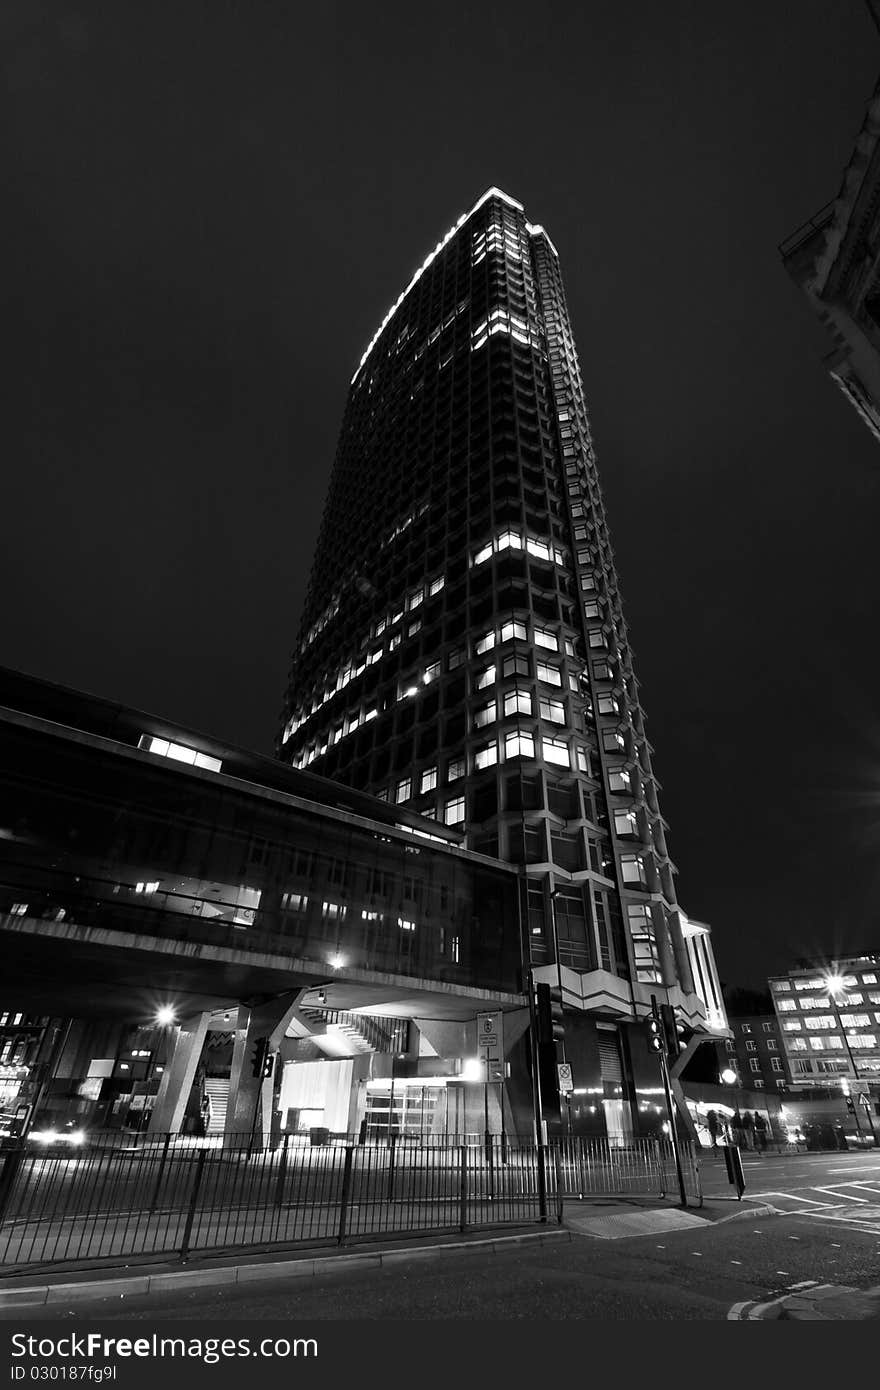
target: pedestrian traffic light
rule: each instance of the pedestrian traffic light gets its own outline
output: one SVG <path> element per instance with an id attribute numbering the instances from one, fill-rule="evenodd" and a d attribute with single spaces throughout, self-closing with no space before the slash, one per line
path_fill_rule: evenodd
<path id="1" fill-rule="evenodd" d="M 847 1095 L 845 1098 L 846 1107 L 849 1112 L 854 1113 L 855 1111 L 855 1101 L 851 1095 Z"/>
<path id="2" fill-rule="evenodd" d="M 259 1038 L 254 1040 L 252 1051 L 252 1074 L 255 1079 L 271 1075 L 273 1059 L 269 1054 L 269 1044 L 267 1038 Z"/>

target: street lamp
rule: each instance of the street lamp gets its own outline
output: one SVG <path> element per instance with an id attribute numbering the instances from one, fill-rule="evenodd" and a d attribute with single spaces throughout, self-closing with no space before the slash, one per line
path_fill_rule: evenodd
<path id="1" fill-rule="evenodd" d="M 845 983 L 843 977 L 837 973 L 825 977 L 822 982 L 824 988 L 828 990 L 829 1002 L 834 1012 L 835 1018 L 843 1036 L 844 1044 L 854 1078 L 860 1080 L 859 1073 L 841 1017 L 839 1007 L 839 996 L 843 994 L 845 989 Z M 869 1103 L 865 1108 L 875 1147 L 878 1143 L 877 1136 L 870 1110 L 870 1092 L 868 1092 Z M 853 1100 L 853 1112 L 857 1131 L 860 1136 L 862 1131 L 858 1111 L 861 1100 Z"/>

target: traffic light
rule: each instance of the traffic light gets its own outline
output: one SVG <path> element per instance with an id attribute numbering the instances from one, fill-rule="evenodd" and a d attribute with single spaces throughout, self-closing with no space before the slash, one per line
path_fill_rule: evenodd
<path id="1" fill-rule="evenodd" d="M 659 1006 L 664 1032 L 664 1042 L 667 1055 L 674 1061 L 685 1048 L 687 1027 L 677 1019 L 673 1005 L 663 1004 Z"/>
<path id="2" fill-rule="evenodd" d="M 559 1000 L 553 1000 L 550 985 L 537 983 L 534 994 L 536 1034 L 536 1050 L 543 1114 L 542 1118 L 552 1123 L 559 1123 L 561 1118 L 557 1063 L 556 1030 L 557 1018 L 561 1016 L 561 1004 Z M 559 1013 L 554 1015 L 554 1003 Z"/>
<path id="3" fill-rule="evenodd" d="M 852 1095 L 846 1095 L 845 1099 L 846 1107 L 849 1112 L 854 1113 L 855 1111 L 855 1102 Z"/>
<path id="4" fill-rule="evenodd" d="M 651 1007 L 652 1011 L 648 1020 L 650 1044 L 653 1050 L 659 1054 L 665 1053 L 666 1048 L 665 1044 L 663 1022 L 659 1006 L 655 996 L 652 996 Z"/>
<path id="5" fill-rule="evenodd" d="M 259 1038 L 254 1040 L 252 1054 L 252 1074 L 254 1078 L 261 1078 L 272 1074 L 272 1067 L 274 1060 L 269 1053 L 269 1044 L 267 1038 Z"/>

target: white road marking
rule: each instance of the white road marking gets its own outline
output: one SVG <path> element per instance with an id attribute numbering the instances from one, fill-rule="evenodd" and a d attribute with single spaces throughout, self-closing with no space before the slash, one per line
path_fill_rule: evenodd
<path id="1" fill-rule="evenodd" d="M 880 1164 L 875 1163 L 870 1165 L 852 1165 L 846 1168 L 834 1168 L 827 1170 L 829 1174 L 845 1173 L 855 1171 L 880 1171 Z"/>
<path id="2" fill-rule="evenodd" d="M 845 1184 L 839 1184 L 838 1190 L 816 1186 L 812 1189 L 840 1199 L 846 1198 L 859 1203 L 870 1204 L 867 1198 L 855 1196 L 849 1193 L 844 1193 L 839 1190 L 840 1187 L 849 1186 Z"/>
<path id="3" fill-rule="evenodd" d="M 818 1281 L 806 1280 L 788 1286 L 789 1289 L 796 1290 L 815 1287 Z"/>
<path id="4" fill-rule="evenodd" d="M 731 1260 L 730 1263 L 736 1265 L 742 1265 L 742 1261 L 735 1260 Z"/>

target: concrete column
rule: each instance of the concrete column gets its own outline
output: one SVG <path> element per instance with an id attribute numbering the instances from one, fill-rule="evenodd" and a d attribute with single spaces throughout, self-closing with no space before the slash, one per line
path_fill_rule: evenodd
<path id="1" fill-rule="evenodd" d="M 204 1045 L 211 1013 L 205 1012 L 181 1021 L 176 1033 L 170 1058 L 167 1061 L 157 1096 L 148 1124 L 147 1133 L 178 1133 L 181 1127 L 187 1102 Z"/>
<path id="2" fill-rule="evenodd" d="M 235 1144 L 249 1139 L 257 1150 L 269 1145 L 273 1128 L 277 1129 L 274 1111 L 275 1087 L 281 1083 L 281 1067 L 277 1056 L 288 1025 L 297 1012 L 297 1005 L 306 991 L 298 990 L 263 1001 L 240 1006 L 233 1052 L 227 1113 L 227 1134 L 235 1136 Z M 267 1039 L 270 1054 L 277 1057 L 271 1078 L 254 1077 L 252 1067 L 255 1046 L 260 1039 Z"/>

